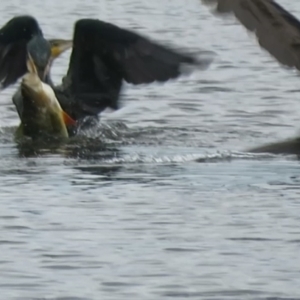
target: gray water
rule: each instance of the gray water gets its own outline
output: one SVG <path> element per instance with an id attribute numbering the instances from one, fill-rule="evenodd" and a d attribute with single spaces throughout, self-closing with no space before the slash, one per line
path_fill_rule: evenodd
<path id="1" fill-rule="evenodd" d="M 85 17 L 99 18 L 140 32 L 158 41 L 194 51 L 200 49 L 213 50 L 218 54 L 210 68 L 165 84 L 135 87 L 127 84 L 122 97 L 123 108 L 116 112 L 104 112 L 98 132 L 87 132 L 88 139 L 57 148 L 44 147 L 37 149 L 17 146 L 13 140 L 13 132 L 19 121 L 11 101 L 15 86 L 1 92 L 0 115 L 0 299 L 65 299 L 230 299 L 300 299 L 300 293 L 300 217 L 300 164 L 295 156 L 259 154 L 254 155 L 246 152 L 247 148 L 295 136 L 299 133 L 299 76 L 294 72 L 281 68 L 235 20 L 214 18 L 197 0 L 142 0 L 28 1 L 6 0 L 1 3 L 0 17 L 3 23 L 16 14 L 32 14 L 38 18 L 47 37 L 71 38 L 74 20 Z M 67 68 L 70 51 L 61 57 L 53 67 L 54 80 L 58 83 Z M 283 5 L 300 17 L 300 5 L 295 1 L 281 0 Z"/>

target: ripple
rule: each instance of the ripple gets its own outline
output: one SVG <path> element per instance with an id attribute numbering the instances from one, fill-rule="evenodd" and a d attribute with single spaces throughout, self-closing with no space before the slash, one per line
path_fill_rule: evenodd
<path id="1" fill-rule="evenodd" d="M 238 237 L 236 238 L 229 238 L 229 240 L 236 241 L 246 241 L 263 242 L 268 242 L 281 241 L 278 239 L 273 239 L 257 237 L 244 237 L 238 238 Z"/>
<path id="2" fill-rule="evenodd" d="M 26 243 L 21 241 L 5 240 L 0 240 L 0 245 L 13 245 L 26 244 Z"/>
<path id="3" fill-rule="evenodd" d="M 163 250 L 173 252 L 198 252 L 198 249 L 194 249 L 182 248 L 166 248 Z"/>

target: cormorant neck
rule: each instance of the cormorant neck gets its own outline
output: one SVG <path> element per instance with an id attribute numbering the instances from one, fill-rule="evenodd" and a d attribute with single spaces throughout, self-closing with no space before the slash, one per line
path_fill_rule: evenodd
<path id="1" fill-rule="evenodd" d="M 49 85 L 53 88 L 54 86 L 54 84 L 51 78 L 50 73 L 51 72 L 48 72 L 45 77 L 44 80 L 45 83 Z"/>

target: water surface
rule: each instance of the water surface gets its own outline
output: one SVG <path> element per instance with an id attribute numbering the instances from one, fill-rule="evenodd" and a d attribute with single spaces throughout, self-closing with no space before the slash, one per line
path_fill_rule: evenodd
<path id="1" fill-rule="evenodd" d="M 201 49 L 214 50 L 218 55 L 210 68 L 168 83 L 136 87 L 126 85 L 122 98 L 123 108 L 116 112 L 104 112 L 98 131 L 85 133 L 90 138 L 55 148 L 44 147 L 37 149 L 18 146 L 13 140 L 13 131 L 19 120 L 10 99 L 16 86 L 1 92 L 0 177 L 0 279 L 1 299 L 49 299 L 53 300 L 132 299 L 300 299 L 299 219 L 300 165 L 295 155 L 249 154 L 243 150 L 299 134 L 299 76 L 294 72 L 281 68 L 236 21 L 214 18 L 197 0 L 149 1 L 144 0 L 60 1 L 22 1 L 12 0 L 2 3 L 0 13 L 2 24 L 14 15 L 28 13 L 38 18 L 47 37 L 71 38 L 75 19 L 86 17 L 99 18 L 128 28 L 132 28 L 158 41 L 194 51 Z M 53 67 L 53 79 L 58 82 L 66 70 L 70 51 L 61 57 Z M 281 0 L 283 5 L 300 17 L 300 4 Z"/>

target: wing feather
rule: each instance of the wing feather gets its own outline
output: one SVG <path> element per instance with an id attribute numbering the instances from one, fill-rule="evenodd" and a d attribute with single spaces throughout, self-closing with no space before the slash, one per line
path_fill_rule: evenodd
<path id="1" fill-rule="evenodd" d="M 24 16 L 18 16 L 11 19 L 0 29 L 0 82 L 2 89 L 16 82 L 19 78 L 25 74 L 27 70 L 26 65 L 26 48 L 27 44 L 34 35 L 43 34 L 35 18 L 26 15 Z"/>
<path id="2" fill-rule="evenodd" d="M 202 0 L 203 4 L 215 6 L 215 14 L 222 15 L 233 14 L 247 29 L 255 34 L 261 47 L 268 51 L 277 61 L 286 66 L 300 70 L 300 23 L 298 19 L 276 2 L 272 0 Z"/>
<path id="3" fill-rule="evenodd" d="M 73 45 L 67 77 L 69 78 L 71 92 L 77 100 L 81 98 L 82 106 L 84 101 L 83 94 L 88 100 L 84 105 L 87 111 L 87 102 L 91 103 L 92 98 L 97 105 L 90 108 L 96 115 L 107 106 L 116 109 L 118 108 L 118 102 L 123 81 L 136 85 L 141 84 L 148 84 L 156 81 L 162 82 L 179 77 L 183 73 L 182 66 L 185 64 L 200 68 L 205 68 L 211 63 L 211 57 L 206 56 L 199 59 L 190 54 L 182 53 L 169 47 L 159 44 L 139 34 L 99 20 L 91 19 L 81 19 L 75 23 L 73 39 Z M 94 97 L 86 97 L 88 92 Z M 94 96 L 98 94 L 98 98 Z"/>

